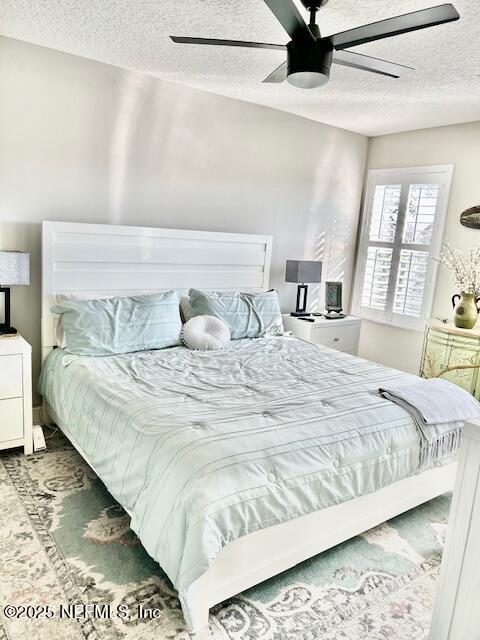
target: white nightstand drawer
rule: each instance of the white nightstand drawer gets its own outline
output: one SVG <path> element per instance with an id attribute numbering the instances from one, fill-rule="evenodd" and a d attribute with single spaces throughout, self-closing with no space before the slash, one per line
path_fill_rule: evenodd
<path id="1" fill-rule="evenodd" d="M 314 326 L 312 332 L 312 341 L 316 343 L 320 344 L 343 351 L 354 351 L 357 346 L 357 331 L 355 327 L 346 325 L 345 327 L 339 326 L 332 327 L 322 326 Z"/>
<path id="2" fill-rule="evenodd" d="M 22 374 L 22 356 L 18 354 L 12 355 L 0 355 L 0 399 L 15 398 L 21 397 L 23 395 Z"/>
<path id="3" fill-rule="evenodd" d="M 22 398 L 21 398 L 14 398 L 12 399 L 0 400 L 0 442 L 13 440 L 23 438 L 24 434 L 23 400 Z"/>

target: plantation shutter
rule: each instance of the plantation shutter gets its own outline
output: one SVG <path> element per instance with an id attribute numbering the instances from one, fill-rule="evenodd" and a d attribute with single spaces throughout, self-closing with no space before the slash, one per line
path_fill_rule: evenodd
<path id="1" fill-rule="evenodd" d="M 438 257 L 442 236 L 448 196 L 453 168 L 448 166 L 413 169 L 374 170 L 369 173 L 357 259 L 357 269 L 354 292 L 354 312 L 359 316 L 407 327 L 420 328 L 430 313 L 437 267 L 434 257 Z"/>

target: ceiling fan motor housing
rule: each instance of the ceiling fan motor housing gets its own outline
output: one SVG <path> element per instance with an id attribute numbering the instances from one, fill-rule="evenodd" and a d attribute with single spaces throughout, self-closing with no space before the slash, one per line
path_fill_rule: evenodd
<path id="1" fill-rule="evenodd" d="M 290 41 L 287 45 L 287 79 L 291 84 L 300 88 L 312 88 L 321 86 L 327 83 L 330 76 L 330 72 L 333 56 L 333 45 L 327 40 L 323 40 L 319 39 L 310 43 Z"/>

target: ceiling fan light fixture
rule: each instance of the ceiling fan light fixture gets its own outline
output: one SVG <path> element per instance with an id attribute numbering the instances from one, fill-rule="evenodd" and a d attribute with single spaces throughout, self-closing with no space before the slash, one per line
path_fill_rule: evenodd
<path id="1" fill-rule="evenodd" d="M 329 75 L 320 72 L 302 71 L 291 73 L 287 76 L 288 82 L 295 87 L 303 89 L 310 89 L 317 88 L 327 83 L 329 79 Z"/>
<path id="2" fill-rule="evenodd" d="M 304 89 L 310 89 L 319 87 L 326 84 L 329 80 L 333 54 L 333 48 L 328 41 L 319 40 L 308 45 L 302 44 L 300 46 L 291 42 L 287 45 L 287 79 L 289 83 L 296 87 Z"/>

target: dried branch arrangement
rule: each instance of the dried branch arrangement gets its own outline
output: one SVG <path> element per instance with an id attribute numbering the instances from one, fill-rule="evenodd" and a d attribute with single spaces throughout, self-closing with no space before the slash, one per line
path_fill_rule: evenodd
<path id="1" fill-rule="evenodd" d="M 443 244 L 439 262 L 452 273 L 451 279 L 457 286 L 460 293 L 470 293 L 476 296 L 480 296 L 480 246 L 471 249 L 467 252 L 454 247 L 446 240 Z"/>

